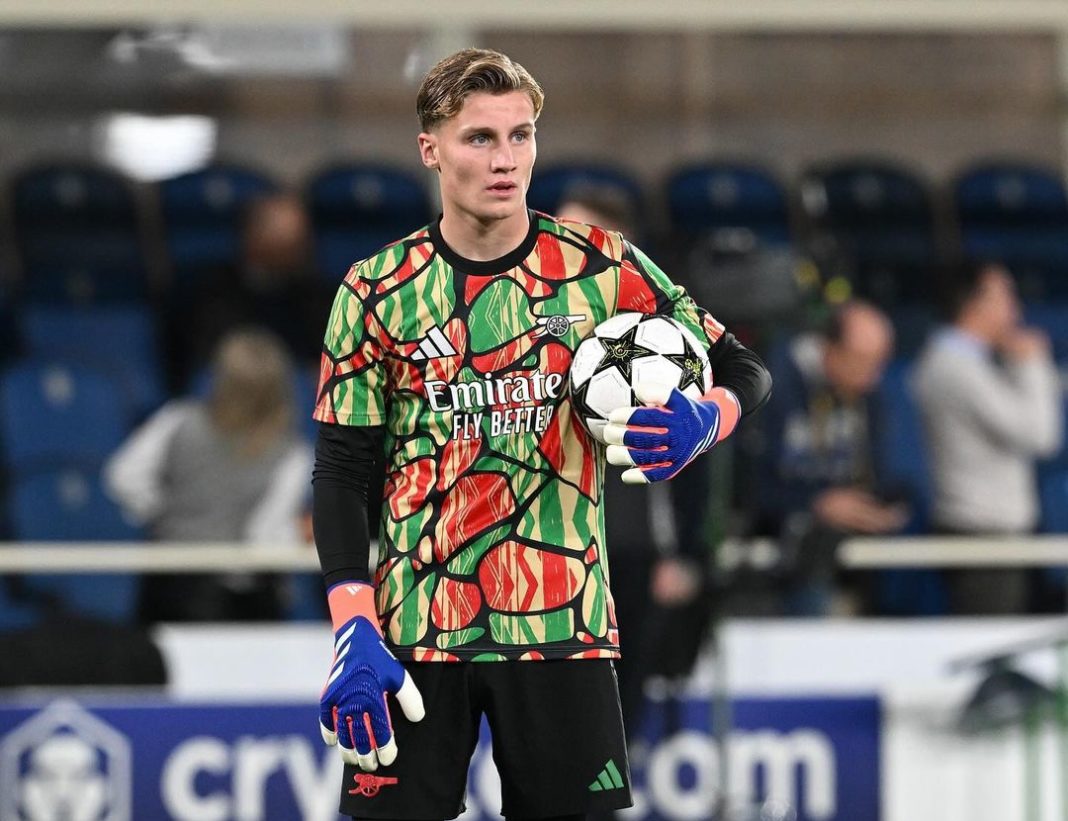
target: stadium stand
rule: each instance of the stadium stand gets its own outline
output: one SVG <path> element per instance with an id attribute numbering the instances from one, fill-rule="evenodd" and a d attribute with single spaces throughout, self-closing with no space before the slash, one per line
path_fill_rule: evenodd
<path id="1" fill-rule="evenodd" d="M 263 173 L 234 164 L 217 164 L 208 168 L 166 180 L 159 184 L 158 193 L 168 260 L 173 279 L 172 285 L 179 290 L 190 287 L 199 273 L 235 263 L 239 256 L 240 222 L 243 208 L 252 198 L 277 190 L 277 184 Z"/>
<path id="2" fill-rule="evenodd" d="M 666 183 L 666 196 L 670 223 L 674 233 L 693 236 L 706 231 L 724 228 L 749 230 L 763 245 L 786 245 L 792 240 L 787 192 L 769 171 L 756 165 L 714 162 L 680 168 L 671 173 Z"/>
<path id="3" fill-rule="evenodd" d="M 165 400 L 164 380 L 160 364 L 154 315 L 146 307 L 129 305 L 78 308 L 65 306 L 30 305 L 21 312 L 21 333 L 23 354 L 33 359 L 60 362 L 74 367 L 87 366 L 100 370 L 121 386 L 122 397 L 130 419 L 141 419 Z"/>
<path id="4" fill-rule="evenodd" d="M 142 220 L 129 182 L 115 172 L 73 163 L 60 163 L 28 169 L 17 176 L 12 185 L 12 210 L 25 297 L 30 301 L 74 304 L 145 299 L 149 292 L 148 274 L 142 246 Z"/>
<path id="5" fill-rule="evenodd" d="M 1068 300 L 1068 195 L 1060 175 L 1054 170 L 1017 162 L 1001 161 L 980 164 L 962 172 L 953 183 L 953 199 L 963 252 L 969 257 L 998 260 L 1006 264 L 1017 279 L 1023 300 L 1033 302 L 1047 299 Z"/>
<path id="6" fill-rule="evenodd" d="M 599 164 L 568 163 L 539 168 L 532 180 L 528 193 L 528 202 L 531 207 L 544 213 L 554 213 L 569 188 L 586 186 L 615 188 L 623 192 L 639 215 L 644 213 L 644 198 L 642 188 L 635 178 L 625 170 L 617 167 Z"/>
<path id="7" fill-rule="evenodd" d="M 427 191 L 419 179 L 405 171 L 386 166 L 369 164 L 337 164 L 318 173 L 307 185 L 306 197 L 314 226 L 317 262 L 321 274 L 330 281 L 339 282 L 354 262 L 366 258 L 384 245 L 408 234 L 426 224 L 431 217 Z"/>

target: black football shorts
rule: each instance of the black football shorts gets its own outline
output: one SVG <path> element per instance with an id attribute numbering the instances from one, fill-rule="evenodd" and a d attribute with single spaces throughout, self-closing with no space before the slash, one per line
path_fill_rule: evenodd
<path id="1" fill-rule="evenodd" d="M 502 815 L 510 819 L 533 819 L 630 807 L 630 777 L 615 671 L 610 659 L 577 660 L 475 662 L 405 662 L 422 695 L 427 713 L 420 723 L 409 722 L 391 699 L 391 714 L 399 752 L 396 762 L 369 774 L 346 764 L 340 812 L 357 819 L 389 819 L 399 821 L 451 819 L 463 812 L 469 763 L 478 740 L 481 715 L 485 713 L 491 731 L 493 756 L 502 782 Z"/>

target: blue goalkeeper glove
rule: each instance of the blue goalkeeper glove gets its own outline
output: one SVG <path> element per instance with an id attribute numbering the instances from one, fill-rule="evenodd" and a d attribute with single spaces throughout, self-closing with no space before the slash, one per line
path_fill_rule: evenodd
<path id="1" fill-rule="evenodd" d="M 635 385 L 634 394 L 645 407 L 627 407 L 612 411 L 602 433 L 607 444 L 606 457 L 609 464 L 628 467 L 622 474 L 622 480 L 630 485 L 671 479 L 700 454 L 710 449 L 733 431 L 740 415 L 740 407 L 733 393 L 723 388 L 714 388 L 698 400 L 691 399 L 676 388 L 666 385 L 646 382 Z"/>
<path id="2" fill-rule="evenodd" d="M 321 695 L 320 720 L 323 739 L 329 746 L 339 744 L 343 760 L 365 771 L 375 771 L 379 765 L 388 766 L 397 758 L 397 748 L 386 698 L 387 693 L 394 694 L 406 718 L 413 722 L 421 720 L 425 713 L 422 698 L 409 674 L 384 644 L 375 608 L 373 587 L 366 583 L 346 582 L 330 587 L 328 598 L 334 630 L 334 657 L 329 677 Z"/>

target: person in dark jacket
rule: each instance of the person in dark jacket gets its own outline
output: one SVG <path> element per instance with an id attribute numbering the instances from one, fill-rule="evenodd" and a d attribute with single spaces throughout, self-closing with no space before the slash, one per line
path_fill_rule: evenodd
<path id="1" fill-rule="evenodd" d="M 779 537 L 787 563 L 791 563 L 783 609 L 790 615 L 827 615 L 835 609 L 834 549 L 844 536 L 900 533 L 911 517 L 906 492 L 883 484 L 876 444 L 882 419 L 875 394 L 894 347 L 893 327 L 883 313 L 868 303 L 850 300 L 839 307 L 822 333 L 802 334 L 783 346 L 768 362 L 777 387 L 762 415 L 765 438 L 760 468 L 759 511 L 763 531 Z"/>

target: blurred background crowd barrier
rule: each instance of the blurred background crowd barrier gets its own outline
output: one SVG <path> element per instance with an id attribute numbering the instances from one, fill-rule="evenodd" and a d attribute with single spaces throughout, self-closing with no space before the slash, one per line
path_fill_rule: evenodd
<path id="1" fill-rule="evenodd" d="M 340 773 L 309 739 L 329 638 L 308 518 L 311 417 L 321 341 L 333 293 L 350 264 L 436 216 L 435 183 L 417 163 L 414 94 L 423 73 L 443 54 L 470 44 L 499 48 L 530 68 L 548 94 L 529 204 L 548 213 L 577 192 L 610 192 L 632 217 L 632 239 L 771 366 L 777 389 L 771 405 L 699 467 L 708 474 L 683 501 L 708 512 L 694 531 L 651 504 L 652 551 L 700 542 L 706 606 L 672 623 L 696 629 L 704 647 L 693 674 L 655 678 L 633 756 L 641 794 L 634 818 L 895 821 L 1068 818 L 1068 717 L 1057 651 L 1068 595 L 1068 451 L 1061 433 L 1017 455 L 1027 515 L 1004 530 L 945 519 L 916 365 L 947 329 L 939 308 L 968 261 L 994 263 L 1009 276 L 1002 306 L 1057 383 L 1058 429 L 1068 411 L 1068 8 L 1062 2 L 753 0 L 743 8 L 724 2 L 496 4 L 457 0 L 436 13 L 422 3 L 356 4 L 172 0 L 166 10 L 132 2 L 0 4 L 0 538 L 0 681 L 13 695 L 0 706 L 0 821 L 63 818 L 63 800 L 35 799 L 53 768 L 96 750 L 83 782 L 109 781 L 112 797 L 85 818 L 332 818 Z M 165 684 L 152 698 L 56 700 L 28 686 Z M 492 775 L 483 750 L 473 769 L 473 813 L 494 815 Z M 275 710 L 277 731 L 255 738 L 239 712 L 258 700 Z M 1016 342 L 990 345 L 992 374 L 1011 388 Z M 972 721 L 999 686 L 1012 706 L 999 720 Z M 251 334 L 272 365 L 252 368 L 240 345 Z M 949 672 L 952 661 L 989 652 L 992 658 Z M 267 668 L 271 680 L 249 682 L 242 671 Z M 233 721 L 202 702 L 229 702 Z M 130 776 L 130 754 L 148 765 Z"/>

